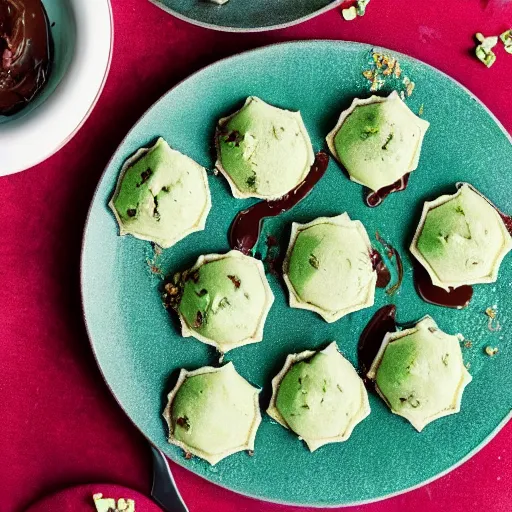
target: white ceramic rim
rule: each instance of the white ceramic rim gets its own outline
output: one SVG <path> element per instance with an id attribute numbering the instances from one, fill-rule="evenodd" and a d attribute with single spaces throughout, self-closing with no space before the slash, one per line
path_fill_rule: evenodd
<path id="1" fill-rule="evenodd" d="M 76 23 L 76 37 L 74 53 L 70 64 L 63 78 L 49 98 L 26 117 L 14 122 L 0 126 L 0 154 L 0 176 L 21 172 L 44 161 L 63 147 L 78 131 L 89 116 L 98 100 L 106 81 L 111 62 L 113 43 L 113 18 L 110 0 L 69 0 Z"/>

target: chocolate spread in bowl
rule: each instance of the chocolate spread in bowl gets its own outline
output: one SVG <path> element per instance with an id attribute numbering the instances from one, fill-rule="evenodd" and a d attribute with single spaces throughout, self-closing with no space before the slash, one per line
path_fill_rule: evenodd
<path id="1" fill-rule="evenodd" d="M 51 39 L 48 18 L 40 0 L 0 0 L 0 115 L 12 115 L 24 108 L 34 98 L 47 82 L 51 66 Z"/>

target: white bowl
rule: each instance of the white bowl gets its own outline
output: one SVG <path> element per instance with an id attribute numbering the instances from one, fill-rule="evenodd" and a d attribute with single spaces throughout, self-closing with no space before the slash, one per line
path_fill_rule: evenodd
<path id="1" fill-rule="evenodd" d="M 50 21 L 54 45 L 53 66 L 49 81 L 38 97 L 19 113 L 13 116 L 0 116 L 0 176 L 20 172 L 45 160 L 57 151 L 71 139 L 88 117 L 98 99 L 106 79 L 110 65 L 113 41 L 113 29 L 112 12 L 109 0 L 42 0 Z"/>

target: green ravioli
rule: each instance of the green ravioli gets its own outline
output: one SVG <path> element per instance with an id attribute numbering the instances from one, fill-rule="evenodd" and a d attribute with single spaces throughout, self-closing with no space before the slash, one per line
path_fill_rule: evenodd
<path id="1" fill-rule="evenodd" d="M 464 365 L 458 336 L 450 335 L 440 330 L 432 318 L 427 316 L 410 329 L 387 334 L 367 376 L 375 381 L 377 391 L 387 403 L 393 413 L 405 417 L 419 432 L 429 423 L 441 417 L 459 412 L 464 387 L 472 380 Z"/>
<path id="2" fill-rule="evenodd" d="M 410 249 L 413 254 L 428 272 L 434 284 L 447 290 L 451 287 L 481 283 L 496 282 L 500 265 L 504 257 L 512 248 L 512 239 L 498 213 L 488 200 L 469 185 L 465 184 L 453 195 L 444 195 L 431 202 L 425 202 L 422 216 Z"/>
<path id="3" fill-rule="evenodd" d="M 304 440 L 312 451 L 327 443 L 340 442 L 348 439 L 354 427 L 371 412 L 364 384 L 351 364 L 338 352 L 337 345 L 333 342 L 325 349 L 318 352 L 306 351 L 300 354 L 289 355 L 283 369 L 273 380 L 273 396 L 267 413 L 282 425 L 291 430 Z"/>
<path id="4" fill-rule="evenodd" d="M 326 138 L 332 154 L 344 167 L 352 180 L 376 191 L 394 183 L 417 168 L 419 160 L 423 138 L 429 126 L 428 122 L 415 116 L 394 90 L 388 97 L 372 96 L 367 99 L 354 99 L 350 108 L 342 113 L 336 126 Z"/>
<path id="5" fill-rule="evenodd" d="M 166 141 L 160 138 L 152 148 L 140 150 L 126 162 L 120 175 L 114 195 L 109 205 L 113 211 L 119 224 L 121 235 L 130 234 L 140 239 L 154 242 L 164 248 L 168 248 L 189 234 L 203 229 L 211 206 L 210 193 L 205 169 L 188 157 L 170 148 Z"/>
<path id="6" fill-rule="evenodd" d="M 237 373 L 231 362 L 220 368 L 206 367 L 190 372 L 182 370 L 177 384 L 168 397 L 168 402 L 164 415 L 169 427 L 169 442 L 181 447 L 187 452 L 205 459 L 213 465 L 222 459 L 238 451 L 253 450 L 256 432 L 261 421 L 261 415 L 259 409 L 259 390 L 251 385 Z"/>
<path id="7" fill-rule="evenodd" d="M 314 160 L 314 155 L 309 136 L 299 113 L 281 109 L 268 104 L 256 97 L 249 97 L 242 108 L 231 116 L 220 120 L 216 136 L 216 143 L 218 156 L 216 166 L 227 178 L 234 196 L 238 198 L 255 197 L 265 199 L 278 199 L 301 183 L 309 172 Z"/>
<path id="8" fill-rule="evenodd" d="M 290 242 L 284 264 L 284 278 L 290 293 L 290 306 L 315 311 L 328 322 L 333 322 L 349 313 L 373 305 L 377 275 L 372 266 L 371 255 L 372 248 L 367 234 L 361 222 L 352 220 L 345 213 L 335 217 L 321 217 L 307 224 L 293 223 Z"/>
<path id="9" fill-rule="evenodd" d="M 178 309 L 182 325 L 182 335 L 193 336 L 203 342 L 215 346 L 222 353 L 242 345 L 261 341 L 265 320 L 274 298 L 267 281 L 261 261 L 244 255 L 238 251 L 231 251 L 227 254 L 201 256 L 194 267 L 184 277 L 182 297 Z"/>

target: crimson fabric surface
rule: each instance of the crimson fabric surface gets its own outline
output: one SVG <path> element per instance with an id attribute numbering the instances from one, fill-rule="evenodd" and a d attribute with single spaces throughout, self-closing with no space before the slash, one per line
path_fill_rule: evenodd
<path id="1" fill-rule="evenodd" d="M 150 486 L 150 458 L 147 443 L 116 405 L 95 366 L 83 324 L 79 293 L 79 262 L 81 238 L 87 209 L 99 178 L 112 153 L 133 124 L 160 95 L 193 72 L 218 59 L 254 47 L 294 39 L 344 39 L 370 43 L 406 53 L 434 65 L 461 82 L 482 100 L 512 132 L 512 56 L 497 48 L 497 63 L 489 70 L 471 57 L 474 33 L 497 34 L 512 26 L 512 5 L 510 0 L 426 0 L 420 1 L 372 0 L 364 17 L 346 23 L 337 9 L 302 25 L 269 33 L 247 34 L 220 33 L 199 28 L 173 18 L 145 0 L 113 0 L 115 39 L 112 67 L 103 94 L 89 119 L 71 142 L 49 160 L 25 172 L 0 179 L 0 512 L 20 512 L 45 494 L 70 485 L 102 481 L 122 484 L 148 494 Z M 379 503 L 347 509 L 351 512 L 445 511 L 456 512 L 503 512 L 512 510 L 512 424 L 507 425 L 487 447 L 460 468 L 425 487 Z M 304 510 L 255 501 L 219 488 L 173 464 L 176 480 L 192 512 L 279 512 Z M 496 162 L 495 174 L 510 172 L 512 162 Z"/>

